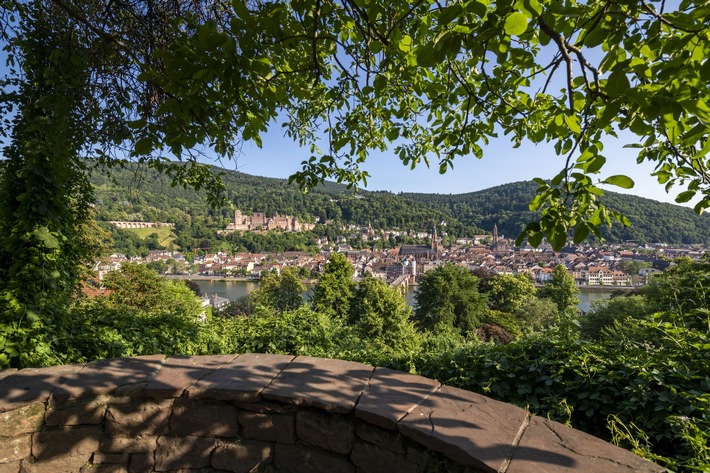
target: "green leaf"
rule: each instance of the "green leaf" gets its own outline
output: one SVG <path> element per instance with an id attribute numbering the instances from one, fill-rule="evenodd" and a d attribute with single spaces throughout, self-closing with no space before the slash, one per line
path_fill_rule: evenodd
<path id="1" fill-rule="evenodd" d="M 626 189 L 630 189 L 634 187 L 634 181 L 627 176 L 623 175 L 615 175 L 607 178 L 602 183 L 613 185 Z"/>
<path id="2" fill-rule="evenodd" d="M 538 247 L 542 241 L 543 235 L 541 232 L 535 232 L 528 236 L 528 242 L 534 247 Z"/>
<path id="3" fill-rule="evenodd" d="M 571 132 L 578 134 L 581 132 L 580 122 L 579 117 L 575 115 L 571 116 L 565 115 L 564 120 Z"/>
<path id="4" fill-rule="evenodd" d="M 675 199 L 676 203 L 685 203 L 689 201 L 695 196 L 696 192 L 697 191 L 690 190 L 689 191 L 685 191 L 680 193 Z"/>
<path id="5" fill-rule="evenodd" d="M 145 137 L 138 140 L 135 145 L 135 152 L 140 155 L 145 155 L 150 153 L 152 149 L 152 139 Z"/>
<path id="6" fill-rule="evenodd" d="M 247 19 L 250 15 L 249 16 L 249 11 L 244 0 L 233 0 L 232 5 L 235 14 L 239 17 L 243 19 Z"/>
<path id="7" fill-rule="evenodd" d="M 606 162 L 606 158 L 600 155 L 596 155 L 582 165 L 582 169 L 587 173 L 593 174 L 598 172 L 602 168 Z"/>
<path id="8" fill-rule="evenodd" d="M 573 242 L 576 244 L 578 244 L 585 240 L 589 234 L 589 230 L 590 231 L 588 226 L 584 224 L 580 224 L 580 225 L 576 230 L 574 235 Z"/>
<path id="9" fill-rule="evenodd" d="M 407 35 L 404 35 L 398 46 L 401 51 L 406 52 L 404 53 L 409 52 L 412 48 L 412 40 L 411 36 Z"/>
<path id="10" fill-rule="evenodd" d="M 487 11 L 487 4 L 479 1 L 468 1 L 465 5 L 466 11 L 473 13 L 480 18 L 482 18 L 486 15 Z"/>
<path id="11" fill-rule="evenodd" d="M 436 63 L 435 52 L 433 46 L 430 44 L 428 44 L 418 49 L 416 56 L 417 65 L 426 68 L 434 66 Z"/>
<path id="12" fill-rule="evenodd" d="M 567 234 L 564 229 L 556 228 L 556 232 L 551 235 L 553 241 L 552 242 L 553 250 L 558 251 L 564 247 L 567 241 Z"/>
<path id="13" fill-rule="evenodd" d="M 517 36 L 525 32 L 528 26 L 528 18 L 523 13 L 517 12 L 513 12 L 506 18 L 504 26 L 504 30 L 507 35 L 512 36 Z"/>
<path id="14" fill-rule="evenodd" d="M 620 95 L 626 92 L 630 88 L 630 84 L 626 74 L 625 70 L 621 69 L 616 71 L 612 72 L 607 81 L 606 86 L 606 90 L 608 94 L 613 95 Z"/>
<path id="15" fill-rule="evenodd" d="M 51 234 L 48 228 L 42 225 L 33 232 L 34 237 L 42 243 L 45 248 L 50 249 L 54 249 L 59 248 L 59 240 L 55 236 Z"/>

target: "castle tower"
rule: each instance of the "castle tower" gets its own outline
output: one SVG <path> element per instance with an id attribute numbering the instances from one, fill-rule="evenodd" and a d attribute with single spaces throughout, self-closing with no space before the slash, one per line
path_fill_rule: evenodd
<path id="1" fill-rule="evenodd" d="M 239 225 L 243 223 L 243 219 L 241 211 L 239 209 L 235 209 L 234 214 L 234 223 L 235 225 Z"/>

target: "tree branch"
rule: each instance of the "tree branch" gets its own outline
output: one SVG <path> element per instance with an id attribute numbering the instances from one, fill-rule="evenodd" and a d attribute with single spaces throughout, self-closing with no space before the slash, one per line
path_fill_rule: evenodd
<path id="1" fill-rule="evenodd" d="M 566 78 L 567 80 L 567 88 L 570 111 L 574 113 L 574 105 L 572 67 L 572 59 L 569 54 L 568 45 L 563 36 L 552 29 L 545 21 L 541 15 L 538 19 L 538 23 L 542 31 L 550 37 L 557 45 L 561 55 L 566 64 L 567 74 Z"/>
<path id="2" fill-rule="evenodd" d="M 105 40 L 116 44 L 130 57 L 137 63 L 140 64 L 141 62 L 130 46 L 123 42 L 117 35 L 108 33 L 94 26 L 90 21 L 80 14 L 63 0 L 50 0 L 60 8 L 64 10 L 67 14 L 87 27 L 92 32 Z"/>

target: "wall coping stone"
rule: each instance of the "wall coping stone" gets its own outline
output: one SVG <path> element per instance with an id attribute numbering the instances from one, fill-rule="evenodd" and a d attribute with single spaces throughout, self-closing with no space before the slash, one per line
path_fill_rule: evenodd
<path id="1" fill-rule="evenodd" d="M 414 375 L 349 361 L 298 356 L 247 353 L 235 355 L 165 357 L 161 355 L 95 361 L 88 364 L 0 371 L 0 425 L 13 419 L 14 413 L 36 404 L 48 411 L 58 403 L 81 401 L 82 406 L 92 399 L 119 396 L 154 398 L 156 402 L 175 402 L 176 409 L 188 412 L 190 404 L 206 400 L 247 406 L 262 403 L 275 414 L 244 415 L 272 422 L 296 408 L 340 416 L 347 415 L 444 455 L 469 471 L 508 473 L 529 472 L 663 472 L 663 468 L 600 439 L 550 420 L 531 415 L 523 409 L 465 390 L 441 385 L 437 381 Z M 205 450 L 216 442 L 204 434 L 204 445 L 193 453 L 199 464 L 191 467 L 203 467 Z M 295 455 L 300 443 L 286 446 L 276 445 L 276 455 Z M 177 439 L 157 446 L 165 452 L 187 448 Z M 0 460 L 0 471 L 14 471 L 18 459 L 9 455 L 7 463 Z M 252 456 L 260 460 L 268 454 L 235 448 L 233 455 Z M 175 467 L 164 454 L 157 461 L 161 468 Z M 352 458 L 363 457 L 370 447 L 360 445 Z M 0 440 L 12 438 L 13 432 L 0 430 Z M 134 453 L 130 450 L 111 449 L 112 454 Z M 219 415 L 209 407 L 210 419 Z M 105 436 L 102 445 L 113 442 Z M 57 428 L 49 426 L 47 435 Z M 237 428 L 230 424 L 229 432 Z"/>

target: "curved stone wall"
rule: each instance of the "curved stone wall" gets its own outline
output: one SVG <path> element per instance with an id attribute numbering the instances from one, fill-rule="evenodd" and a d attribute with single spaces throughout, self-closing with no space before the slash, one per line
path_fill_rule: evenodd
<path id="1" fill-rule="evenodd" d="M 418 376 L 341 360 L 257 354 L 196 357 L 152 356 L 98 361 L 87 364 L 0 372 L 0 473 L 37 472 L 270 472 L 377 473 L 454 472 L 659 472 L 662 468 L 603 441 L 560 424 L 528 414 L 525 410 Z"/>

